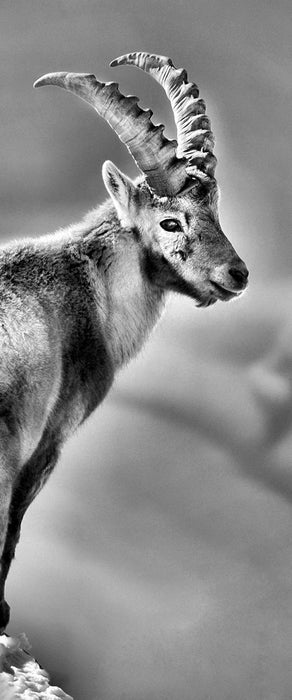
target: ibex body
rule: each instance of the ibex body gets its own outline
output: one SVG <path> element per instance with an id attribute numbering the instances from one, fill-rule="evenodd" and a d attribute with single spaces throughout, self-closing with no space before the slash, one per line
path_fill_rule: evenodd
<path id="1" fill-rule="evenodd" d="M 110 198 L 100 207 L 88 214 L 81 223 L 37 240 L 29 240 L 3 247 L 0 258 L 1 363 L 0 368 L 0 544 L 1 564 L 0 597 L 0 627 L 5 627 L 9 618 L 9 607 L 4 599 L 4 584 L 15 549 L 24 512 L 44 483 L 55 465 L 64 441 L 104 398 L 118 369 L 138 352 L 159 317 L 168 291 L 175 291 L 192 297 L 199 306 L 208 306 L 218 299 L 229 300 L 242 292 L 247 282 L 247 270 L 220 228 L 217 207 L 217 185 L 214 177 L 215 159 L 212 153 L 213 139 L 203 103 L 194 84 L 188 83 L 185 71 L 177 71 L 169 59 L 145 54 L 131 54 L 113 63 L 131 63 L 151 73 L 164 87 L 171 101 L 178 130 L 178 143 L 166 140 L 160 127 L 153 126 L 150 113 L 139 110 L 136 98 L 122 96 L 116 85 L 99 83 L 94 76 L 61 73 L 44 76 L 36 85 L 55 84 L 68 89 L 90 102 L 115 130 L 135 158 L 143 174 L 136 182 L 132 182 L 109 161 L 103 165 L 103 176 Z"/>

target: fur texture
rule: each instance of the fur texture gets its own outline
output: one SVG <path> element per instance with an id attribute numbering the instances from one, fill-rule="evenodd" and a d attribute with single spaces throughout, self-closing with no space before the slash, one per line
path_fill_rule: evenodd
<path id="1" fill-rule="evenodd" d="M 4 584 L 19 536 L 21 521 L 26 509 L 45 482 L 55 465 L 62 445 L 67 438 L 103 400 L 112 383 L 116 371 L 139 351 L 160 315 L 168 291 L 172 290 L 189 295 L 202 307 L 221 299 L 226 300 L 239 294 L 246 286 L 247 270 L 220 229 L 217 212 L 217 191 L 208 189 L 199 183 L 187 194 L 174 198 L 156 197 L 143 182 L 133 183 L 110 162 L 103 166 L 103 177 L 111 199 L 88 215 L 81 223 L 47 236 L 8 245 L 2 249 L 0 257 L 0 335 L 1 351 L 0 374 L 0 550 L 1 560 L 0 583 L 0 627 L 5 628 L 9 618 L 9 607 L 4 599 Z"/>

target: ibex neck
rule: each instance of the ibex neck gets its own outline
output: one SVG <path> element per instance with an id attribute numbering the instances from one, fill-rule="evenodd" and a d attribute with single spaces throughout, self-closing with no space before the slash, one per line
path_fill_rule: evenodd
<path id="1" fill-rule="evenodd" d="M 163 310 L 165 294 L 146 277 L 141 264 L 141 244 L 133 230 L 122 228 L 111 204 L 107 202 L 98 209 L 90 213 L 85 219 L 86 227 L 83 237 L 83 251 L 90 260 L 94 270 L 92 280 L 95 287 L 95 295 L 97 307 L 97 312 L 102 322 L 104 337 L 113 362 L 116 369 L 128 361 L 140 350 Z"/>

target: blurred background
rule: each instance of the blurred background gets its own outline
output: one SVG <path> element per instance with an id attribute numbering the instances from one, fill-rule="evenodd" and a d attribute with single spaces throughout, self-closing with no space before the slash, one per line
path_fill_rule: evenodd
<path id="1" fill-rule="evenodd" d="M 43 73 L 58 70 L 93 72 L 102 80 L 118 80 L 123 91 L 140 95 L 142 105 L 153 108 L 156 122 L 164 121 L 169 136 L 175 135 L 170 109 L 162 89 L 147 76 L 131 68 L 109 69 L 109 60 L 129 51 L 142 50 L 170 55 L 177 66 L 185 66 L 206 100 L 216 138 L 222 227 L 250 269 L 250 288 L 241 300 L 200 310 L 189 300 L 173 296 L 156 331 L 139 357 L 120 375 L 105 402 L 68 443 L 54 474 L 25 517 L 17 555 L 8 580 L 7 598 L 12 608 L 10 634 L 25 630 L 40 663 L 49 670 L 53 682 L 80 700 L 291 700 L 292 674 L 292 464 L 292 404 L 291 155 L 291 0 L 160 0 L 2 0 L 0 9 L 1 101 L 0 153 L 1 241 L 40 234 L 75 221 L 106 196 L 101 177 L 102 162 L 109 157 L 131 177 L 137 174 L 132 160 L 113 132 L 87 105 L 60 90 L 33 91 L 32 82 Z"/>

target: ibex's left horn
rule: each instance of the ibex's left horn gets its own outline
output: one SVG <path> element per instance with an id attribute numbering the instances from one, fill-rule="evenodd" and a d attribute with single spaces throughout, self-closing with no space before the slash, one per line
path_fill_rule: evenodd
<path id="1" fill-rule="evenodd" d="M 163 126 L 155 126 L 151 120 L 152 112 L 148 110 L 142 110 L 138 105 L 138 98 L 133 96 L 123 96 L 119 90 L 117 83 L 103 83 L 98 81 L 94 75 L 62 72 L 48 74 L 36 80 L 33 87 L 39 87 L 47 85 L 56 85 L 76 94 L 94 107 L 100 116 L 104 118 L 115 131 L 121 140 L 127 147 L 140 169 L 144 173 L 148 185 L 160 196 L 176 194 L 183 189 L 188 179 L 185 167 L 186 163 L 184 159 L 179 159 L 176 155 L 177 141 L 169 141 L 163 134 Z"/>
<path id="2" fill-rule="evenodd" d="M 187 158 L 187 172 L 192 177 L 209 177 L 213 178 L 216 164 L 216 159 L 213 153 L 214 140 L 209 119 L 205 113 L 206 106 L 203 100 L 199 98 L 199 90 L 196 84 L 188 82 L 187 74 L 185 69 L 177 69 L 170 58 L 143 52 L 134 52 L 122 56 L 111 62 L 110 66 L 116 66 L 128 64 L 133 65 L 147 72 L 158 82 L 162 85 L 171 103 L 177 130 L 178 149 L 176 156 Z"/>

